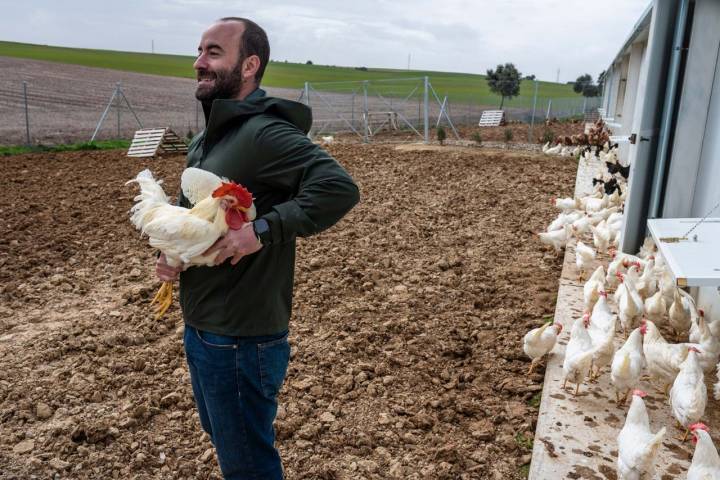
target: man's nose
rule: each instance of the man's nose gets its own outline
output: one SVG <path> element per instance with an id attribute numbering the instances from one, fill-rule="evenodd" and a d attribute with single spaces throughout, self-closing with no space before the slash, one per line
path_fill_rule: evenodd
<path id="1" fill-rule="evenodd" d="M 204 54 L 200 54 L 195 61 L 193 65 L 194 70 L 207 69 L 208 65 Z"/>

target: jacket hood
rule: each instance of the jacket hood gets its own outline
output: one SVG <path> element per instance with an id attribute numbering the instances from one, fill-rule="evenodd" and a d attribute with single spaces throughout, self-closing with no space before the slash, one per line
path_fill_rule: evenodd
<path id="1" fill-rule="evenodd" d="M 205 138 L 206 142 L 211 143 L 216 135 L 220 134 L 229 123 L 263 113 L 271 114 L 291 123 L 307 135 L 312 125 L 312 112 L 309 107 L 301 103 L 284 99 L 266 96 L 265 91 L 258 88 L 243 100 L 217 99 L 210 104 L 202 103 L 206 121 Z"/>

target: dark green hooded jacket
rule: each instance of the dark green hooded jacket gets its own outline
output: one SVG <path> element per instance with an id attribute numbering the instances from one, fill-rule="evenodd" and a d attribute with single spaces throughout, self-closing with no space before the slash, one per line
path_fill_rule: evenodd
<path id="1" fill-rule="evenodd" d="M 268 220 L 272 234 L 272 243 L 232 266 L 229 259 L 217 267 L 191 267 L 180 275 L 180 300 L 185 322 L 198 329 L 222 335 L 243 336 L 271 335 L 287 330 L 292 308 L 296 238 L 312 235 L 330 227 L 343 217 L 359 200 L 358 189 L 349 174 L 324 150 L 310 141 L 306 135 L 312 123 L 311 109 L 300 103 L 266 96 L 264 91 L 257 89 L 243 101 L 229 100 L 215 100 L 206 115 L 206 129 L 191 141 L 186 166 L 202 168 L 244 185 L 253 195 L 258 217 Z M 180 205 L 189 207 L 188 201 L 181 194 Z"/>

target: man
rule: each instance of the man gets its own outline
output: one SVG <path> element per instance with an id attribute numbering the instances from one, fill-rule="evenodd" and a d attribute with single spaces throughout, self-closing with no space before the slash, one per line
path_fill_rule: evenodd
<path id="1" fill-rule="evenodd" d="M 190 144 L 186 166 L 200 167 L 244 185 L 254 195 L 258 218 L 220 239 L 209 251 L 218 251 L 215 267 L 195 267 L 186 271 L 168 266 L 163 255 L 157 260 L 156 273 L 163 282 L 180 278 L 180 300 L 185 322 L 184 342 L 194 396 L 202 425 L 216 448 L 219 463 L 225 479 L 282 479 L 280 456 L 275 448 L 273 424 L 277 409 L 277 395 L 285 376 L 289 358 L 287 336 L 292 300 L 296 236 L 308 236 L 332 226 L 359 201 L 358 189 L 348 174 L 330 155 L 306 138 L 311 122 L 310 108 L 296 102 L 267 97 L 258 87 L 269 59 L 269 44 L 264 30 L 250 20 L 232 17 L 220 19 L 203 33 L 194 65 L 197 75 L 196 97 L 202 102 L 207 126 Z M 180 205 L 189 206 L 188 201 L 181 196 Z"/>

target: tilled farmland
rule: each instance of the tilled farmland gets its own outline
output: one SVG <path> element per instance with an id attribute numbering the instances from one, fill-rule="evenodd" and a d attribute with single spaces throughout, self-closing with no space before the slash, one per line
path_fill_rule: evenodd
<path id="1" fill-rule="evenodd" d="M 361 188 L 361 203 L 338 225 L 316 237 L 299 240 L 294 312 L 291 324 L 292 359 L 280 400 L 276 431 L 288 479 L 445 479 L 522 478 L 530 456 L 543 370 L 527 377 L 528 362 L 521 350 L 521 335 L 553 315 L 562 259 L 542 249 L 536 235 L 555 215 L 549 197 L 571 195 L 577 164 L 574 159 L 480 149 L 398 151 L 389 146 L 331 144 L 328 149 L 350 171 Z M 0 479 L 73 478 L 203 479 L 221 478 L 210 442 L 202 431 L 195 411 L 182 346 L 183 325 L 177 301 L 165 319 L 156 322 L 148 305 L 159 283 L 153 276 L 153 252 L 130 225 L 127 215 L 137 188 L 123 184 L 148 165 L 171 193 L 176 193 L 184 158 L 128 159 L 122 151 L 35 154 L 2 158 L 0 216 Z"/>

